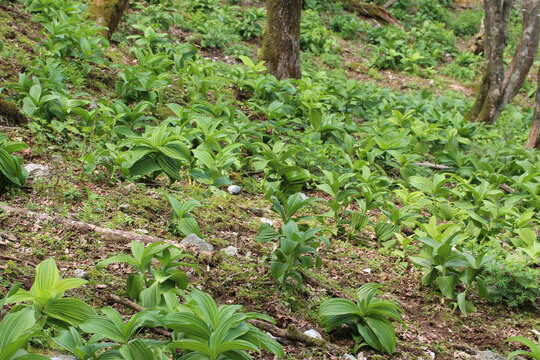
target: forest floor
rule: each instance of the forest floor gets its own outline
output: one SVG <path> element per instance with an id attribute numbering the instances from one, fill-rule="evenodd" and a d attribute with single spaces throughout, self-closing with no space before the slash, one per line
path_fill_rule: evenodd
<path id="1" fill-rule="evenodd" d="M 151 235 L 179 241 L 167 231 L 170 215 L 170 208 L 163 199 L 162 190 L 166 185 L 169 193 L 181 199 L 196 198 L 204 205 L 194 211 L 205 239 L 217 248 L 211 259 L 198 257 L 200 272 L 191 272 L 191 283 L 209 292 L 221 303 L 241 304 L 250 310 L 263 312 L 274 317 L 279 327 L 293 326 L 301 330 L 315 329 L 324 334 L 317 321 L 317 311 L 321 298 L 338 294 L 351 296 L 361 283 L 382 282 L 388 297 L 398 302 L 404 309 L 404 325 L 398 325 L 398 349 L 395 355 L 379 355 L 368 349 L 362 351 L 368 359 L 471 359 L 470 349 L 487 350 L 506 353 L 512 348 L 503 340 L 540 325 L 539 309 L 512 309 L 475 300 L 479 310 L 465 317 L 445 303 L 430 290 L 420 287 L 420 272 L 408 262 L 383 248 L 377 248 L 372 234 L 365 232 L 361 242 L 342 238 L 333 240 L 332 247 L 320 249 L 324 266 L 309 273 L 309 281 L 300 289 L 281 289 L 268 276 L 268 260 L 273 246 L 252 241 L 263 218 L 279 221 L 270 210 L 270 205 L 255 188 L 258 178 L 243 180 L 240 195 L 212 195 L 205 186 L 192 182 L 146 184 L 90 179 L 82 172 L 81 153 L 39 140 L 30 130 L 23 128 L 2 128 L 12 139 L 23 141 L 30 147 L 22 153 L 25 163 L 42 164 L 50 170 L 47 175 L 33 178 L 23 189 L 0 196 L 0 200 L 7 205 L 76 220 L 109 228 Z M 22 282 L 26 287 L 32 283 L 35 263 L 54 256 L 63 275 L 70 276 L 78 269 L 88 272 L 89 283 L 77 292 L 78 296 L 96 306 L 111 305 L 105 295 L 112 293 L 125 296 L 124 280 L 127 268 L 123 266 L 110 266 L 108 271 L 96 270 L 95 265 L 98 261 L 127 249 L 129 244 L 110 241 L 93 233 L 80 232 L 56 222 L 38 221 L 29 217 L 0 214 L 0 254 L 17 260 L 0 259 L 0 295 L 14 282 Z M 41 37 L 40 28 L 20 6 L 4 1 L 0 6 L 0 40 L 14 50 L 14 56 L 0 60 L 0 86 L 15 79 L 31 61 L 36 43 Z M 401 91 L 424 90 L 435 92 L 449 89 L 471 96 L 475 91 L 470 85 L 440 76 L 430 79 L 386 71 L 369 74 L 362 60 L 352 54 L 358 54 L 357 48 L 344 52 L 350 77 L 362 81 L 372 81 L 379 85 Z M 285 346 L 289 359 L 337 359 L 342 354 L 330 354 L 327 350 L 295 343 Z M 110 74 L 105 70 L 97 76 L 100 87 L 85 89 L 97 98 L 102 95 L 99 89 L 105 87 Z M 338 333 L 332 340 L 346 353 L 354 343 L 349 338 L 340 338 Z M 237 247 L 238 255 L 226 256 L 219 250 L 228 246 Z M 320 193 L 307 191 L 307 195 L 322 197 Z M 220 59 L 222 54 L 206 54 Z"/>

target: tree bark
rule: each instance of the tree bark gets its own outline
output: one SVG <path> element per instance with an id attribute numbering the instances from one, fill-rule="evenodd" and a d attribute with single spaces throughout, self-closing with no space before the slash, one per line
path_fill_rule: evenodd
<path id="1" fill-rule="evenodd" d="M 471 120 L 491 124 L 495 122 L 502 112 L 505 106 L 509 104 L 521 88 L 534 61 L 535 55 L 538 49 L 539 35 L 539 27 L 538 13 L 540 9 L 540 0 L 523 0 L 523 28 L 518 46 L 509 69 L 505 75 L 504 60 L 504 52 L 506 44 L 507 24 L 514 0 L 486 1 L 484 3 L 485 15 L 485 30 L 484 51 L 486 59 L 486 66 L 476 100 L 467 116 Z"/>
<path id="2" fill-rule="evenodd" d="M 540 143 L 539 139 L 540 131 L 540 69 L 537 78 L 536 104 L 528 140 L 526 144 L 526 148 L 529 149 L 540 148 Z"/>
<path id="3" fill-rule="evenodd" d="M 511 99 L 518 93 L 532 66 L 538 49 L 539 35 L 539 20 L 540 0 L 523 0 L 523 28 L 521 37 L 504 83 L 505 93 L 503 99 L 503 104 L 508 104 Z"/>
<path id="4" fill-rule="evenodd" d="M 16 105 L 10 102 L 0 99 L 0 125 L 5 126 L 19 126 L 24 125 L 28 123 L 28 119 L 21 113 Z"/>
<path id="5" fill-rule="evenodd" d="M 267 0 L 267 24 L 263 44 L 263 58 L 266 63 L 270 73 L 279 79 L 293 78 L 297 79 L 301 77 L 300 57 L 300 25 L 302 5 L 302 0 Z"/>
<path id="6" fill-rule="evenodd" d="M 501 104 L 502 96 L 502 86 L 504 79 L 504 69 L 503 56 L 506 43 L 506 35 L 507 25 L 511 9 L 513 4 L 513 0 L 489 1 L 484 1 L 485 17 L 485 55 L 487 63 L 479 92 L 476 101 L 468 115 L 469 119 L 480 122 L 491 123 L 494 121 L 495 109 Z"/>
<path id="7" fill-rule="evenodd" d="M 95 20 L 98 25 L 107 28 L 104 34 L 109 40 L 118 26 L 128 4 L 128 0 L 90 0 L 89 9 L 89 14 L 90 18 Z"/>

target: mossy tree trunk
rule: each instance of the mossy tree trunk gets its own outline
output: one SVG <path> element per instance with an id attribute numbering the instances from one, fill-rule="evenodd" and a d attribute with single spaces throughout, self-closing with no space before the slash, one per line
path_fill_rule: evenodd
<path id="1" fill-rule="evenodd" d="M 118 26 L 128 4 L 128 0 L 90 0 L 89 9 L 89 16 L 96 21 L 97 24 L 106 28 L 105 34 L 110 40 L 110 38 Z"/>
<path id="2" fill-rule="evenodd" d="M 10 102 L 0 99 L 0 125 L 5 126 L 18 126 L 25 125 L 29 120 L 21 113 L 16 105 Z"/>
<path id="3" fill-rule="evenodd" d="M 537 76 L 536 104 L 528 140 L 526 146 L 527 149 L 540 148 L 540 69 Z"/>
<path id="4" fill-rule="evenodd" d="M 505 74 L 504 59 L 504 53 L 506 45 L 508 19 L 515 0 L 486 1 L 484 2 L 485 14 L 485 30 L 484 49 L 486 64 L 482 82 L 475 103 L 467 115 L 470 120 L 491 124 L 495 122 L 502 112 L 505 106 L 510 103 L 518 92 L 527 76 L 533 63 L 538 47 L 540 28 L 538 13 L 540 9 L 540 0 L 526 0 L 522 1 L 523 22 L 522 31 L 519 44 L 513 57 L 511 64 Z"/>
<path id="5" fill-rule="evenodd" d="M 270 73 L 279 79 L 294 78 L 301 78 L 300 55 L 300 27 L 302 4 L 302 0 L 267 0 L 267 23 L 263 41 L 263 57 Z"/>

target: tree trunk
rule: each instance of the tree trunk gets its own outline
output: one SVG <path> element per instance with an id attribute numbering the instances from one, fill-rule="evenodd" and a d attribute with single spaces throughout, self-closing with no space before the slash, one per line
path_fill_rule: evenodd
<path id="1" fill-rule="evenodd" d="M 503 57 L 506 43 L 506 36 L 508 20 L 514 0 L 486 1 L 484 2 L 485 14 L 485 48 L 486 66 L 482 82 L 475 103 L 467 115 L 470 120 L 491 124 L 495 122 L 505 107 L 516 95 L 522 86 L 532 66 L 538 47 L 540 28 L 538 17 L 538 13 L 540 9 L 540 0 L 523 0 L 523 28 L 519 43 L 510 66 L 505 76 Z"/>
<path id="2" fill-rule="evenodd" d="M 532 66 L 538 49 L 539 35 L 539 20 L 540 0 L 523 0 L 523 28 L 521 38 L 517 48 L 505 80 L 505 95 L 503 99 L 503 104 L 508 104 L 514 96 L 518 93 Z"/>
<path id="3" fill-rule="evenodd" d="M 270 73 L 279 79 L 294 78 L 301 78 L 300 57 L 300 25 L 302 5 L 302 0 L 267 0 L 267 24 L 263 42 L 263 56 Z"/>
<path id="4" fill-rule="evenodd" d="M 485 18 L 485 35 L 484 46 L 486 61 L 486 66 L 481 86 L 474 105 L 467 115 L 470 120 L 488 123 L 494 122 L 495 109 L 501 104 L 502 92 L 502 86 L 504 79 L 504 69 L 503 56 L 506 43 L 506 33 L 508 20 L 512 6 L 514 0 L 506 0 L 496 1 L 484 0 Z"/>
<path id="5" fill-rule="evenodd" d="M 5 101 L 0 98 L 0 126 L 19 126 L 24 125 L 28 123 L 28 119 L 21 113 L 16 105 L 10 102 Z"/>
<path id="6" fill-rule="evenodd" d="M 98 25 L 107 28 L 104 34 L 109 40 L 119 24 L 125 10 L 128 4 L 128 0 L 90 0 L 89 9 L 89 14 L 90 18 L 94 19 Z"/>
<path id="7" fill-rule="evenodd" d="M 540 131 L 540 69 L 537 78 L 536 104 L 531 127 L 531 128 L 526 146 L 527 149 L 540 148 L 540 143 L 539 139 Z"/>

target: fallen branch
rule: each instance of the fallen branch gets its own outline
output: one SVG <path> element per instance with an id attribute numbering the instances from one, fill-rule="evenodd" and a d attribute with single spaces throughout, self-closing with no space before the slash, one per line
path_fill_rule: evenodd
<path id="1" fill-rule="evenodd" d="M 25 264 L 30 266 L 34 267 L 38 266 L 36 264 L 30 261 L 22 259 L 17 259 L 19 258 L 13 257 L 8 255 L 0 254 L 0 258 L 6 260 L 10 260 L 16 262 Z"/>
<path id="2" fill-rule="evenodd" d="M 500 190 L 501 189 L 506 192 L 510 194 L 514 193 L 516 191 L 513 188 L 506 184 L 501 184 L 500 186 Z"/>
<path id="3" fill-rule="evenodd" d="M 333 351 L 333 353 L 341 353 L 342 351 L 339 347 L 324 340 L 313 338 L 304 334 L 297 329 L 290 326 L 286 329 L 282 329 L 272 324 L 258 320 L 249 320 L 248 322 L 261 330 L 265 331 L 278 338 L 291 340 L 295 342 L 301 342 L 310 346 L 318 346 Z M 125 299 L 113 294 L 110 294 L 106 297 L 111 301 L 125 306 L 139 312 L 145 310 L 145 308 L 135 302 Z M 166 330 L 158 328 L 151 328 L 155 332 L 165 336 L 171 336 L 170 332 Z"/>
<path id="4" fill-rule="evenodd" d="M 376 19 L 381 21 L 385 23 L 392 24 L 402 28 L 402 26 L 398 19 L 391 15 L 385 8 L 378 5 L 357 0 L 337 0 L 343 5 L 346 10 L 350 11 L 355 12 L 362 16 Z"/>
<path id="5" fill-rule="evenodd" d="M 107 297 L 111 301 L 125 306 L 126 307 L 130 308 L 138 312 L 145 310 L 145 308 L 138 304 L 134 302 L 127 299 L 125 299 L 113 294 L 109 294 Z M 164 329 L 158 328 L 150 328 L 152 331 L 160 335 L 168 337 L 172 337 L 172 333 L 169 331 Z"/>
<path id="6" fill-rule="evenodd" d="M 291 340 L 295 342 L 300 342 L 306 345 L 311 346 L 317 346 L 329 350 L 333 354 L 343 353 L 342 349 L 335 345 L 327 341 L 311 337 L 305 334 L 299 330 L 291 326 L 290 326 L 285 329 L 279 328 L 272 324 L 258 320 L 249 320 L 248 322 L 261 330 L 263 330 L 278 338 Z"/>
<path id="7" fill-rule="evenodd" d="M 397 2 L 399 0 L 388 0 L 383 6 L 383 8 L 387 9 L 388 8 Z"/>
<path id="8" fill-rule="evenodd" d="M 447 170 L 451 169 L 451 167 L 444 165 L 431 163 L 429 162 L 416 162 L 415 165 L 418 166 L 426 167 L 437 170 Z"/>
<path id="9" fill-rule="evenodd" d="M 120 241 L 124 242 L 138 241 L 146 243 L 163 242 L 173 242 L 172 240 L 125 231 L 120 230 L 116 230 L 100 227 L 95 225 L 51 215 L 48 214 L 35 212 L 24 208 L 16 208 L 1 204 L 0 205 L 0 212 L 4 212 L 10 215 L 31 217 L 38 221 L 51 222 L 83 232 L 88 233 L 94 232 L 100 235 L 107 240 L 112 241 Z"/>

